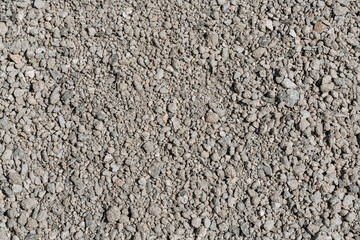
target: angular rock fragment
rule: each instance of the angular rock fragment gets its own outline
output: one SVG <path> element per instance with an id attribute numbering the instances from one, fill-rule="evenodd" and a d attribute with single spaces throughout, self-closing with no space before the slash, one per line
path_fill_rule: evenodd
<path id="1" fill-rule="evenodd" d="M 219 120 L 219 116 L 218 114 L 211 111 L 210 111 L 206 114 L 205 119 L 208 123 L 217 123 Z"/>
<path id="2" fill-rule="evenodd" d="M 284 102 L 287 107 L 293 108 L 298 101 L 299 101 L 300 95 L 298 91 L 293 89 L 289 89 L 286 91 L 280 92 L 277 97 L 282 102 Z"/>
<path id="3" fill-rule="evenodd" d="M 106 213 L 106 220 L 107 218 L 108 222 L 113 223 L 117 222 L 120 218 L 121 214 L 121 212 L 119 208 L 115 206 L 113 206 L 109 208 Z"/>

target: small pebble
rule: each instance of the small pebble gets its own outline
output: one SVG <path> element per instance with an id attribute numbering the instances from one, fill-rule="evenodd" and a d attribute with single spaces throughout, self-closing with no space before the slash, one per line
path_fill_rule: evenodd
<path id="1" fill-rule="evenodd" d="M 205 120 L 209 123 L 217 123 L 219 121 L 219 117 L 218 114 L 215 113 L 211 111 L 209 111 L 206 115 Z"/>
<path id="2" fill-rule="evenodd" d="M 61 128 L 65 128 L 65 121 L 63 117 L 64 116 L 59 115 L 61 116 L 58 116 L 58 121 Z"/>
<path id="3" fill-rule="evenodd" d="M 21 207 L 26 210 L 30 210 L 36 207 L 38 203 L 38 201 L 34 198 L 27 198 L 21 201 Z"/>
<path id="4" fill-rule="evenodd" d="M 7 23 L 1 22 L 0 23 L 0 35 L 1 37 L 2 35 L 3 39 L 8 31 L 8 28 L 6 24 Z"/>
<path id="5" fill-rule="evenodd" d="M 106 212 L 106 220 L 107 218 L 108 222 L 113 223 L 117 222 L 120 218 L 121 214 L 121 212 L 119 208 L 115 206 L 113 206 L 109 208 Z"/>
<path id="6" fill-rule="evenodd" d="M 270 220 L 266 220 L 263 226 L 266 231 L 271 231 L 273 228 L 275 223 L 273 219 L 272 221 L 270 218 Z"/>
<path id="7" fill-rule="evenodd" d="M 154 78 L 157 80 L 161 80 L 164 76 L 164 70 L 163 69 L 159 69 L 156 74 Z"/>
<path id="8" fill-rule="evenodd" d="M 262 47 L 257 48 L 253 53 L 253 57 L 256 59 L 259 59 L 266 51 L 266 49 Z"/>
<path id="9" fill-rule="evenodd" d="M 41 0 L 35 0 L 34 3 L 34 7 L 38 9 L 41 9 L 45 7 L 45 2 Z"/>
<path id="10" fill-rule="evenodd" d="M 6 149 L 3 153 L 1 157 L 2 162 L 3 161 L 7 161 L 10 160 L 10 159 L 12 155 L 13 151 L 9 149 Z"/>
<path id="11" fill-rule="evenodd" d="M 286 88 L 290 89 L 294 89 L 297 88 L 297 85 L 289 79 L 287 78 L 285 78 L 282 83 L 282 85 Z"/>

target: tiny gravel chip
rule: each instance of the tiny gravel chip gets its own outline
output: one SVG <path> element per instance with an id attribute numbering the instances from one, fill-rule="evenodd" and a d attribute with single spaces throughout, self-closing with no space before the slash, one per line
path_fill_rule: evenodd
<path id="1" fill-rule="evenodd" d="M 218 114 L 215 113 L 211 111 L 209 111 L 206 115 L 205 120 L 209 123 L 217 123 L 219 121 L 219 117 Z"/>
<path id="2" fill-rule="evenodd" d="M 107 220 L 111 223 L 115 223 L 116 222 L 120 219 L 121 213 L 120 209 L 118 207 L 114 206 L 111 207 L 107 210 L 106 215 Z"/>
<path id="3" fill-rule="evenodd" d="M 5 22 L 0 22 L 0 36 L 4 37 L 7 32 L 8 32 L 8 28 Z"/>
<path id="4" fill-rule="evenodd" d="M 61 128 L 65 128 L 65 122 L 64 117 L 60 115 L 58 118 L 58 121 Z"/>
<path id="5" fill-rule="evenodd" d="M 285 88 L 292 89 L 296 88 L 297 86 L 295 83 L 290 80 L 290 79 L 287 78 L 283 80 L 282 84 Z"/>
<path id="6" fill-rule="evenodd" d="M 267 231 L 269 231 L 273 229 L 275 223 L 274 220 L 273 220 L 269 219 L 271 220 L 266 220 L 264 224 L 264 229 Z"/>
<path id="7" fill-rule="evenodd" d="M 148 142 L 143 145 L 143 149 L 144 149 L 146 153 L 150 153 L 154 151 L 155 149 L 154 144 L 152 142 Z"/>
<path id="8" fill-rule="evenodd" d="M 38 201 L 34 198 L 28 198 L 21 201 L 21 207 L 26 210 L 30 210 L 34 208 L 35 208 L 38 203 Z"/>
<path id="9" fill-rule="evenodd" d="M 45 7 L 45 2 L 42 0 L 35 0 L 34 3 L 34 7 L 38 9 L 41 9 Z"/>

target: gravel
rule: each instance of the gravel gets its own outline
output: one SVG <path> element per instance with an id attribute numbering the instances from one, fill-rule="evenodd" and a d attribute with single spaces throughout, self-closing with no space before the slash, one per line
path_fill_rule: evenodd
<path id="1" fill-rule="evenodd" d="M 1 0 L 0 5 L 0 186 L 0 240 L 81 239 L 359 239 L 360 183 L 360 109 L 359 16 L 360 2 L 355 0 L 284 1 L 214 0 L 135 1 L 111 0 L 98 1 L 32 0 L 21 1 Z"/>

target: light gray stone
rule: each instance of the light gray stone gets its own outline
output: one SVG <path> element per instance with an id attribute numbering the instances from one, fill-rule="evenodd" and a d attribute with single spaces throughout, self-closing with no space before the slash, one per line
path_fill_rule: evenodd
<path id="1" fill-rule="evenodd" d="M 8 28 L 6 24 L 7 23 L 1 22 L 0 23 L 0 36 L 5 37 L 6 33 L 8 32 Z"/>
<path id="2" fill-rule="evenodd" d="M 211 111 L 210 111 L 206 114 L 205 119 L 208 123 L 214 124 L 212 123 L 217 123 L 219 121 L 219 117 L 218 114 Z"/>
<path id="3" fill-rule="evenodd" d="M 263 226 L 266 231 L 271 231 L 273 228 L 275 223 L 274 220 L 270 219 L 268 220 L 266 220 Z"/>
<path id="4" fill-rule="evenodd" d="M 21 207 L 26 210 L 30 210 L 36 207 L 38 203 L 38 201 L 34 198 L 27 198 L 21 201 Z"/>
<path id="5" fill-rule="evenodd" d="M 121 213 L 120 209 L 118 207 L 114 206 L 111 207 L 107 210 L 106 215 L 107 220 L 111 223 L 115 223 L 116 222 L 120 219 Z"/>
<path id="6" fill-rule="evenodd" d="M 287 78 L 285 78 L 282 83 L 282 85 L 286 88 L 290 89 L 294 89 L 297 88 L 297 85 L 289 79 Z"/>
<path id="7" fill-rule="evenodd" d="M 41 0 L 35 0 L 34 3 L 34 7 L 38 9 L 41 9 L 45 7 L 45 2 Z"/>

